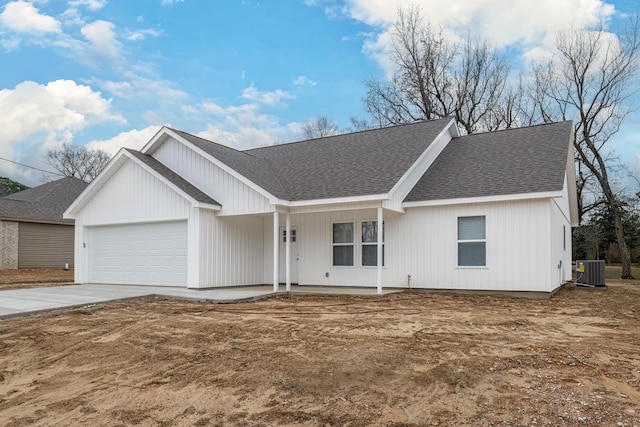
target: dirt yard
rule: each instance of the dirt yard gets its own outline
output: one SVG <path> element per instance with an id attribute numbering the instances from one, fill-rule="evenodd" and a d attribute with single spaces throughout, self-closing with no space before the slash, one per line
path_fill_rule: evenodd
<path id="1" fill-rule="evenodd" d="M 0 270 L 0 290 L 19 289 L 48 286 L 57 286 L 65 284 L 72 284 L 74 279 L 74 274 L 73 269 L 68 270 L 58 269 L 17 269 L 15 270 Z"/>
<path id="2" fill-rule="evenodd" d="M 549 300 L 532 300 L 493 296 L 400 293 L 380 298 L 332 297 L 286 297 L 236 305 L 217 305 L 158 300 L 148 300 L 85 308 L 0 322 L 0 424 L 6 426 L 84 425 L 101 426 L 517 426 L 640 426 L 640 280 L 632 284 L 611 283 L 608 291 L 564 289 Z"/>

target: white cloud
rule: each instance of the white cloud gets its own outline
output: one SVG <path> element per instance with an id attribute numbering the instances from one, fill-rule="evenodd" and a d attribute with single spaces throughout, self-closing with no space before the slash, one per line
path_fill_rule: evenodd
<path id="1" fill-rule="evenodd" d="M 3 24 L 7 27 L 15 31 L 29 33 L 60 33 L 60 22 L 50 16 L 40 13 L 38 9 L 30 2 L 20 0 L 7 3 L 0 17 Z"/>
<path id="2" fill-rule="evenodd" d="M 132 31 L 130 35 L 128 36 L 128 40 L 133 41 L 140 41 L 145 39 L 149 37 L 157 37 L 161 35 L 162 31 L 151 29 L 139 29 L 141 30 L 136 30 Z"/>
<path id="3" fill-rule="evenodd" d="M 111 155 L 115 154 L 123 147 L 137 150 L 141 149 L 158 131 L 162 127 L 157 125 L 152 125 L 140 130 L 135 129 L 120 133 L 114 137 L 106 140 L 93 140 L 86 144 L 86 148 L 93 150 L 99 149 L 105 151 Z"/>
<path id="4" fill-rule="evenodd" d="M 9 36 L 5 36 L 1 38 L 0 39 L 0 45 L 7 51 L 12 51 L 16 49 L 20 46 L 21 39 L 19 37 L 13 36 L 14 37 Z"/>
<path id="5" fill-rule="evenodd" d="M 116 82 L 108 80 L 104 81 L 96 79 L 95 81 L 100 87 L 116 96 L 126 99 L 139 99 L 152 98 L 171 103 L 177 102 L 181 102 L 187 99 L 189 95 L 181 89 L 175 88 L 173 83 L 169 81 L 156 78 L 149 78 L 143 77 L 133 71 L 128 71 L 123 76 L 126 80 Z"/>
<path id="6" fill-rule="evenodd" d="M 609 18 L 615 13 L 615 7 L 604 0 L 516 0 L 508 2 L 496 0 L 346 0 L 342 11 L 350 17 L 379 29 L 378 33 L 369 39 L 362 48 L 364 52 L 380 62 L 384 69 L 390 70 L 386 52 L 390 42 L 388 34 L 389 29 L 396 19 L 398 7 L 407 8 L 414 4 L 420 6 L 423 16 L 436 28 L 441 28 L 450 37 L 455 39 L 467 34 L 488 40 L 498 47 L 516 46 L 524 51 L 526 57 L 544 57 L 557 32 L 570 26 L 577 28 L 584 28 Z M 321 6 L 318 0 L 306 4 Z"/>
<path id="7" fill-rule="evenodd" d="M 261 92 L 253 84 L 241 91 L 241 98 L 248 101 L 237 105 L 223 106 L 213 101 L 207 101 L 194 105 L 182 105 L 181 110 L 193 120 L 206 123 L 206 129 L 196 134 L 213 141 L 239 150 L 270 145 L 295 139 L 300 133 L 300 123 L 293 122 L 282 125 L 277 117 L 262 111 L 277 106 L 283 99 L 293 97 L 286 92 L 280 89 L 268 92 Z"/>
<path id="8" fill-rule="evenodd" d="M 121 116 L 111 111 L 111 101 L 102 97 L 101 93 L 93 91 L 89 86 L 80 85 L 70 80 L 57 80 L 44 85 L 29 81 L 22 82 L 13 89 L 0 89 L 0 127 L 3 131 L 0 135 L 0 156 L 24 163 L 41 165 L 45 151 L 65 142 L 72 142 L 77 133 L 96 123 L 116 122 L 121 123 L 125 122 Z M 34 178 L 31 172 L 18 171 L 13 169 L 8 171 L 26 177 L 26 181 L 33 182 Z M 0 175 L 7 170 L 7 166 L 0 163 Z"/>
<path id="9" fill-rule="evenodd" d="M 81 30 L 82 35 L 91 43 L 95 51 L 100 54 L 111 58 L 115 58 L 119 56 L 120 48 L 120 43 L 116 40 L 114 31 L 115 25 L 109 21 L 98 20 L 82 27 Z"/>
<path id="10" fill-rule="evenodd" d="M 213 102 L 203 102 L 200 106 L 204 112 L 209 113 L 216 115 L 224 115 L 225 113 L 225 109 L 217 104 Z"/>
<path id="11" fill-rule="evenodd" d="M 103 8 L 107 4 L 107 0 L 72 0 L 68 3 L 72 8 L 84 7 L 91 11 L 95 11 Z"/>
<path id="12" fill-rule="evenodd" d="M 198 136 L 223 145 L 239 150 L 243 150 L 247 149 L 272 145 L 293 140 L 295 136 L 300 134 L 301 125 L 298 123 L 292 123 L 282 126 L 274 126 L 267 128 L 263 128 L 252 126 L 244 126 L 229 131 L 224 124 L 207 124 L 206 129 L 196 134 Z"/>
<path id="13" fill-rule="evenodd" d="M 161 5 L 166 6 L 171 5 L 175 3 L 180 3 L 184 1 L 185 0 L 161 0 Z"/>
<path id="14" fill-rule="evenodd" d="M 106 90 L 117 96 L 124 97 L 129 97 L 132 91 L 132 87 L 130 83 L 125 81 L 121 82 L 106 81 L 101 83 L 101 87 Z"/>
<path id="15" fill-rule="evenodd" d="M 317 82 L 307 78 L 306 76 L 302 75 L 297 77 L 297 78 L 293 80 L 293 84 L 298 87 L 301 87 L 307 85 L 312 87 L 316 86 Z"/>
<path id="16" fill-rule="evenodd" d="M 82 26 L 86 23 L 80 12 L 77 8 L 72 7 L 65 10 L 59 17 L 66 26 Z"/>
<path id="17" fill-rule="evenodd" d="M 285 91 L 278 89 L 274 91 L 270 91 L 264 92 L 258 90 L 253 82 L 250 86 L 242 90 L 241 97 L 248 100 L 268 105 L 274 105 L 279 104 L 281 100 L 287 99 L 294 98 L 294 96 Z"/>

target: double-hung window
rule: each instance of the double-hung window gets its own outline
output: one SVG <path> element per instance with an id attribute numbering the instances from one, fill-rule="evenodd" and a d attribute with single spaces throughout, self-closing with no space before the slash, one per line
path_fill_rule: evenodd
<path id="1" fill-rule="evenodd" d="M 333 266 L 354 266 L 354 222 L 348 222 L 344 223 L 333 223 L 333 236 L 332 240 L 333 252 L 332 256 L 333 258 Z"/>
<path id="2" fill-rule="evenodd" d="M 458 217 L 458 266 L 465 267 L 486 266 L 486 220 L 485 216 L 470 216 L 468 217 Z"/>
<path id="3" fill-rule="evenodd" d="M 378 229 L 378 225 L 377 221 L 362 221 L 362 238 L 361 236 L 362 244 L 362 266 L 377 266 L 377 251 Z M 383 233 L 382 240 L 383 245 L 382 250 L 382 265 L 384 265 L 384 221 L 382 232 Z"/>

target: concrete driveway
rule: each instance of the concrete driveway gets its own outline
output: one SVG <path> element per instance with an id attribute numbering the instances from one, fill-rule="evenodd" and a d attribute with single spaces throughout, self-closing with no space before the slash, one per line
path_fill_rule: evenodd
<path id="1" fill-rule="evenodd" d="M 182 288 L 101 284 L 99 285 L 73 285 L 0 291 L 0 319 L 16 317 L 23 315 L 68 308 L 80 307 L 93 304 L 104 303 L 151 296 L 159 296 L 184 300 L 203 301 L 217 303 L 227 303 L 254 300 L 267 297 L 274 294 L 272 287 L 264 286 L 202 290 L 197 290 Z"/>

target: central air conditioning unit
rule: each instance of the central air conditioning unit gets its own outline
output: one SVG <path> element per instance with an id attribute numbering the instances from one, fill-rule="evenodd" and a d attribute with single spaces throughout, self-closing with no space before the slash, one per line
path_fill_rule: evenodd
<path id="1" fill-rule="evenodd" d="M 605 279 L 605 260 L 578 260 L 576 263 L 576 284 L 580 287 L 606 288 Z"/>

